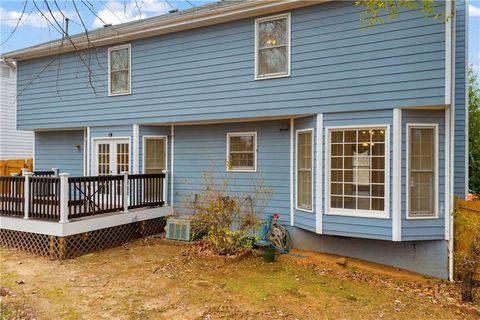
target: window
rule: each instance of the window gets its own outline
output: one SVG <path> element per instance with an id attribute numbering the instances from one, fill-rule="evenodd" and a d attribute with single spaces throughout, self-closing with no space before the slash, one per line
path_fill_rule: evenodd
<path id="1" fill-rule="evenodd" d="M 437 185 L 437 134 L 437 127 L 430 125 L 407 125 L 408 139 L 408 214 L 409 218 L 429 218 L 436 217 Z"/>
<path id="2" fill-rule="evenodd" d="M 297 169 L 297 183 L 296 187 L 297 191 L 297 209 L 304 210 L 311 212 L 313 208 L 313 156 L 313 147 L 312 143 L 313 129 L 307 129 L 305 130 L 297 130 L 296 141 L 297 151 L 296 149 Z"/>
<path id="3" fill-rule="evenodd" d="M 237 171 L 256 172 L 256 164 L 257 156 L 256 143 L 257 137 L 256 132 L 250 132 L 246 133 L 227 133 L 227 171 Z"/>
<path id="4" fill-rule="evenodd" d="M 289 76 L 290 72 L 290 14 L 285 14 L 272 17 L 262 18 L 256 20 L 256 31 L 255 74 L 256 79 L 279 77 L 284 76 Z"/>
<path id="5" fill-rule="evenodd" d="M 387 127 L 371 127 L 367 128 L 343 129 L 333 129 L 329 131 L 329 144 L 330 150 L 328 186 L 329 190 L 329 214 L 343 214 L 357 216 L 382 216 L 387 214 L 386 206 L 388 201 L 386 197 L 388 193 L 386 189 L 386 182 L 388 163 L 388 146 L 386 141 Z"/>
<path id="6" fill-rule="evenodd" d="M 162 137 L 144 136 L 144 157 L 145 161 L 144 166 L 144 173 L 151 174 L 158 173 L 162 173 L 167 167 L 167 137 Z"/>
<path id="7" fill-rule="evenodd" d="M 131 74 L 130 70 L 131 62 L 130 45 L 118 46 L 120 47 L 109 48 L 109 95 L 114 95 L 131 94 Z"/>

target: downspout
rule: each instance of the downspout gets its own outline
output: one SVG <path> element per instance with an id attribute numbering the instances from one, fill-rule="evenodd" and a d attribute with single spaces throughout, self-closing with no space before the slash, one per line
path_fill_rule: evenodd
<path id="1" fill-rule="evenodd" d="M 450 281 L 454 281 L 454 218 L 453 214 L 454 204 L 454 177 L 455 133 L 455 88 L 456 78 L 455 74 L 456 48 L 456 18 L 455 1 L 446 1 L 446 11 L 447 17 L 451 15 L 450 32 L 451 41 L 450 42 L 450 87 L 449 101 L 450 119 L 450 160 L 449 207 L 449 226 L 448 249 L 448 276 Z"/>
<path id="2" fill-rule="evenodd" d="M 171 144 L 171 154 L 170 161 L 171 159 L 170 174 L 170 204 L 173 208 L 174 204 L 174 126 L 172 123 L 171 128 L 171 140 L 170 138 Z"/>

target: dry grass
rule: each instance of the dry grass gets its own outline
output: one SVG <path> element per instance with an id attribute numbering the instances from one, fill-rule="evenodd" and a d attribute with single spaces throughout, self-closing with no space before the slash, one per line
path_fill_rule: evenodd
<path id="1" fill-rule="evenodd" d="M 261 258 L 251 257 L 237 263 L 226 265 L 200 259 L 185 259 L 185 247 L 167 243 L 159 239 L 137 240 L 129 245 L 61 262 L 33 256 L 26 253 L 1 249 L 1 285 L 13 290 L 23 297 L 38 319 L 277 319 L 428 319 L 467 319 L 476 317 L 459 314 L 454 310 L 445 307 L 450 293 L 448 284 L 404 272 L 396 273 L 394 269 L 352 262 L 346 268 L 335 265 L 335 257 L 310 253 L 308 259 L 282 257 L 278 262 L 271 264 L 263 262 Z M 17 284 L 20 279 L 25 284 Z"/>

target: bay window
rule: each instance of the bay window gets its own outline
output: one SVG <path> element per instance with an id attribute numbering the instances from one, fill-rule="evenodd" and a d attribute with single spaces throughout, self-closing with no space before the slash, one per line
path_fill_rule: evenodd
<path id="1" fill-rule="evenodd" d="M 387 190 L 388 168 L 388 132 L 387 127 L 367 127 L 363 128 L 346 128 L 330 129 L 328 139 L 329 156 L 328 189 L 328 214 L 341 214 L 357 216 L 378 216 L 383 217 L 388 214 L 387 210 L 388 194 Z"/>

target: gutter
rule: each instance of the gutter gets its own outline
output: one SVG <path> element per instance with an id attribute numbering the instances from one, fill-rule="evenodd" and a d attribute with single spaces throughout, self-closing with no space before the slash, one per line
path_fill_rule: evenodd
<path id="1" fill-rule="evenodd" d="M 114 29 L 107 28 L 95 30 L 88 34 L 89 42 L 85 33 L 70 37 L 73 43 L 74 41 L 75 47 L 69 42 L 61 45 L 62 41 L 57 40 L 36 46 L 7 53 L 2 56 L 5 59 L 19 61 L 48 56 L 57 55 L 61 46 L 61 52 L 63 53 L 120 43 L 186 30 L 243 19 L 245 18 L 285 11 L 297 8 L 329 2 L 333 0 L 319 0 L 315 1 L 301 0 L 276 0 L 272 1 L 258 0 L 248 0 L 250 1 L 236 2 L 227 5 L 214 7 L 208 6 L 196 10 L 181 12 L 175 14 L 144 19 L 134 23 L 131 22 L 114 26 Z"/>

